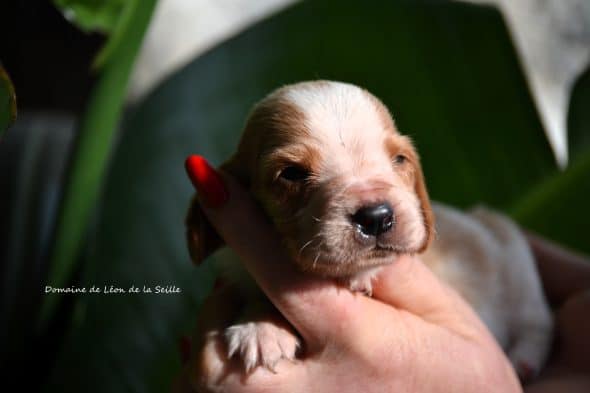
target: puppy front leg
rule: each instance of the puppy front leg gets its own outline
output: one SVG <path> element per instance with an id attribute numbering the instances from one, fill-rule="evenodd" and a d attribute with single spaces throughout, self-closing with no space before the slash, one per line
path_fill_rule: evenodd
<path id="1" fill-rule="evenodd" d="M 282 359 L 294 360 L 300 344 L 300 339 L 295 331 L 259 288 L 256 283 L 246 270 L 233 250 L 225 247 L 217 254 L 216 265 L 220 272 L 223 279 L 235 288 L 244 301 L 244 306 L 237 317 L 235 323 L 219 332 L 225 339 L 228 358 L 240 358 L 247 373 L 259 365 L 273 372 L 277 363 Z"/>
<path id="2" fill-rule="evenodd" d="M 227 345 L 228 357 L 240 356 L 242 360 L 246 371 L 249 372 L 257 366 L 263 366 L 274 373 L 277 362 L 283 359 L 293 361 L 300 346 L 300 340 L 294 330 L 270 302 L 264 298 L 254 302 L 248 303 L 243 310 L 241 317 L 237 323 L 225 329 L 224 334 Z"/>

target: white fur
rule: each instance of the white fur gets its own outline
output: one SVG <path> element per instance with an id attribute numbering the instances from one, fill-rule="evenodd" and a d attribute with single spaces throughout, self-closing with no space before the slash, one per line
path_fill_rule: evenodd
<path id="1" fill-rule="evenodd" d="M 247 372 L 251 371 L 254 367 L 260 365 L 274 372 L 277 363 L 282 359 L 294 361 L 297 350 L 299 347 L 299 339 L 293 333 L 270 322 L 262 322 L 247 322 L 234 325 L 226 329 L 224 333 L 226 341 L 228 345 L 228 358 L 239 354 L 244 363 L 245 368 Z"/>
<path id="2" fill-rule="evenodd" d="M 552 317 L 544 296 L 533 256 L 526 240 L 516 224 L 505 216 L 484 207 L 477 207 L 466 214 L 450 207 L 439 204 L 433 204 L 437 221 L 437 237 L 431 246 L 421 257 L 438 277 L 456 289 L 473 307 L 506 352 L 518 373 L 525 378 L 532 372 L 538 372 L 545 362 L 551 345 L 552 329 Z"/>
<path id="3" fill-rule="evenodd" d="M 286 97 L 305 114 L 308 129 L 313 130 L 313 136 L 323 148 L 323 153 L 326 157 L 330 157 L 330 165 L 324 167 L 321 175 L 324 180 L 337 175 L 346 178 L 351 185 L 364 181 L 368 178 L 381 178 L 390 174 L 388 169 L 382 165 L 382 159 L 391 159 L 385 156 L 385 151 L 372 149 L 383 144 L 383 125 L 378 118 L 374 104 L 369 101 L 365 92 L 357 86 L 340 82 L 326 82 L 319 87 L 312 84 L 295 85 L 287 91 Z"/>

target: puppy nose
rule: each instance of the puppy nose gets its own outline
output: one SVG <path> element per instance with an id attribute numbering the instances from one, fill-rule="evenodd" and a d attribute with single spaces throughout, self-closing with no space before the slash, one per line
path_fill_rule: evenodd
<path id="1" fill-rule="evenodd" d="M 383 204 L 361 207 L 352 217 L 353 223 L 357 224 L 363 234 L 371 236 L 377 236 L 390 230 L 393 225 L 393 208 L 388 204 L 383 202 Z"/>

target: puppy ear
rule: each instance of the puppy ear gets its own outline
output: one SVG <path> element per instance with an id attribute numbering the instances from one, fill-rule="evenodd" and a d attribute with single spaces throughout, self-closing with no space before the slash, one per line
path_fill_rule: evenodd
<path id="1" fill-rule="evenodd" d="M 190 256 L 193 263 L 197 265 L 224 245 L 224 241 L 217 233 L 211 224 L 210 224 L 201 208 L 200 204 L 196 195 L 192 198 L 185 221 L 186 229 L 186 238 Z M 235 156 L 220 166 L 220 169 L 232 176 L 243 186 L 247 188 L 250 182 L 247 173 L 246 167 L 239 162 L 238 158 Z"/>
<path id="2" fill-rule="evenodd" d="M 425 228 L 426 230 L 426 236 L 423 244 L 419 251 L 422 252 L 429 246 L 434 236 L 434 227 L 435 223 L 434 214 L 430 202 L 422 170 L 418 160 L 416 160 L 414 173 L 415 185 L 414 183 L 415 192 L 419 199 Z"/>
<path id="3" fill-rule="evenodd" d="M 225 244 L 207 219 L 200 206 L 197 196 L 196 195 L 192 198 L 185 222 L 186 228 L 186 238 L 190 256 L 194 264 L 199 264 L 218 249 Z"/>

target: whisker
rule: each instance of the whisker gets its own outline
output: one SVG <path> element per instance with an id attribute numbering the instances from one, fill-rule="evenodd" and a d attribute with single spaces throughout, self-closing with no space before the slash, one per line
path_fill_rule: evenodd
<path id="1" fill-rule="evenodd" d="M 317 260 L 318 260 L 320 255 L 321 255 L 321 251 L 318 251 L 318 252 L 313 262 L 313 265 L 312 265 L 314 269 L 316 268 Z"/>
<path id="2" fill-rule="evenodd" d="M 301 247 L 299 251 L 299 255 L 301 255 L 301 254 L 305 248 L 311 244 L 315 239 L 316 241 L 317 236 L 314 236 L 312 239 L 307 242 Z"/>
<path id="3" fill-rule="evenodd" d="M 321 241 L 315 248 L 315 250 L 318 250 L 324 245 L 324 241 Z M 318 236 L 315 236 L 319 238 L 319 234 Z"/>

